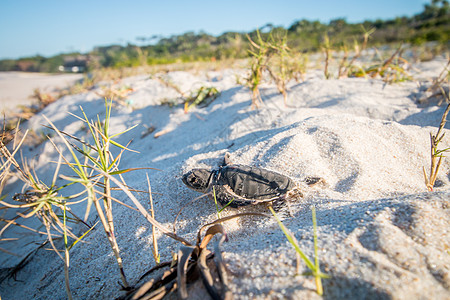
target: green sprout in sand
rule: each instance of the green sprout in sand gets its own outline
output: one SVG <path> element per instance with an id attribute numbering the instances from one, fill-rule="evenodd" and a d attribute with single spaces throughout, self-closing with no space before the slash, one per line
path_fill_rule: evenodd
<path id="1" fill-rule="evenodd" d="M 306 264 L 310 271 L 304 275 L 312 275 L 315 277 L 316 289 L 317 294 L 323 295 L 323 288 L 321 278 L 329 278 L 329 276 L 321 272 L 319 262 L 318 256 L 317 227 L 315 207 L 313 205 L 312 208 L 313 232 L 314 238 L 314 263 L 309 259 L 299 247 L 298 242 L 293 234 L 286 228 L 270 205 L 269 208 L 286 237 L 296 251 L 296 252 Z"/>
<path id="2" fill-rule="evenodd" d="M 450 148 L 438 149 L 439 143 L 443 140 L 445 133 L 441 133 L 442 130 L 447 122 L 446 118 L 450 109 L 450 104 L 448 104 L 446 109 L 442 117 L 439 128 L 435 136 L 430 132 L 431 154 L 431 164 L 429 177 L 426 172 L 425 167 L 423 167 L 423 171 L 426 185 L 428 190 L 431 191 L 433 190 L 442 161 L 444 157 L 443 153 L 450 151 Z"/>

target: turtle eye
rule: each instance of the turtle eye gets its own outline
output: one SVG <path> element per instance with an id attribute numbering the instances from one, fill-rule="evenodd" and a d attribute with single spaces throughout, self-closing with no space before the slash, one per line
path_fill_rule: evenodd
<path id="1" fill-rule="evenodd" d="M 197 181 L 195 177 L 191 177 L 189 180 L 190 183 L 195 183 Z"/>

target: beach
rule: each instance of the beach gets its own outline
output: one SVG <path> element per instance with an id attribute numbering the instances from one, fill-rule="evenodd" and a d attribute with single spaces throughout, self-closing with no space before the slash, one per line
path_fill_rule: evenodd
<path id="1" fill-rule="evenodd" d="M 263 104 L 257 109 L 251 108 L 251 91 L 241 83 L 247 72 L 241 69 L 182 71 L 134 76 L 108 83 L 118 90 L 127 89 L 126 99 L 113 106 L 109 131 L 114 134 L 136 127 L 117 137 L 115 141 L 137 152 L 125 151 L 120 161 L 122 168 L 154 168 L 158 170 L 138 170 L 122 174 L 126 183 L 138 190 L 148 190 L 146 172 L 150 178 L 156 219 L 170 229 L 180 207 L 202 194 L 187 188 L 181 180 L 182 175 L 194 168 L 217 169 L 228 152 L 233 163 L 254 166 L 281 173 L 294 180 L 302 191 L 303 198 L 289 205 L 292 216 L 283 217 L 283 223 L 296 237 L 302 250 L 312 260 L 314 253 L 311 206 L 316 208 L 318 232 L 318 252 L 321 270 L 330 277 L 323 280 L 324 296 L 316 295 L 314 277 L 297 275 L 295 251 L 274 219 L 253 216 L 234 219 L 223 223 L 228 239 L 222 246 L 224 260 L 229 272 L 229 288 L 235 299 L 450 299 L 450 202 L 450 159 L 444 158 L 438 174 L 438 184 L 431 193 L 427 190 L 422 169 L 430 169 L 430 133 L 436 133 L 446 106 L 435 101 L 423 102 L 424 90 L 421 86 L 439 74 L 448 61 L 439 56 L 432 61 L 415 64 L 410 71 L 414 80 L 389 84 L 378 78 L 357 78 L 325 79 L 322 70 L 309 70 L 302 81 L 289 81 L 287 104 L 273 83 L 264 83 L 260 88 Z M 0 252 L 0 266 L 4 269 L 14 267 L 29 253 L 33 253 L 31 260 L 15 273 L 15 277 L 2 280 L 0 287 L 1 299 L 66 299 L 63 262 L 48 246 L 37 249 L 46 239 L 46 235 L 33 234 L 23 229 L 12 227 L 3 233 L 2 238 L 21 238 L 15 242 L 1 242 L 0 247 L 17 255 Z M 70 250 L 70 285 L 74 299 L 114 299 L 124 295 L 119 284 L 120 276 L 116 262 L 103 230 L 99 225 Z M 91 142 L 86 125 L 69 113 L 86 117 L 94 120 L 105 117 L 105 102 L 100 85 L 81 94 L 67 95 L 46 107 L 21 126 L 22 131 L 29 129 L 41 136 L 50 135 L 63 154 L 70 158 L 69 151 L 53 131 L 42 126 L 47 118 L 60 130 Z M 114 202 L 113 207 L 115 231 L 127 278 L 134 285 L 142 275 L 156 265 L 152 255 L 152 225 L 138 212 Z M 194 243 L 200 226 L 216 220 L 217 214 L 215 203 L 205 197 L 185 207 L 176 224 L 177 234 Z M 23 156 L 32 162 L 40 181 L 51 182 L 59 155 L 51 141 L 44 139 L 23 147 Z M 180 92 L 163 82 L 161 78 L 188 95 L 200 87 L 215 87 L 221 94 L 206 107 L 194 107 L 186 111 L 180 102 Z M 156 231 L 161 261 L 170 261 L 182 244 Z M 270 213 L 263 204 L 235 209 L 227 207 L 220 215 L 225 216 L 246 212 Z M 12 178 L 4 190 L 9 196 L 22 191 L 22 183 Z M 450 147 L 450 135 L 447 124 L 443 130 L 446 134 L 439 146 L 443 149 Z M 145 209 L 150 209 L 148 194 L 134 193 Z M 131 207 L 134 203 L 123 193 L 116 191 L 112 195 Z M 320 177 L 324 182 L 311 187 L 304 183 L 307 177 Z M 20 221 L 28 226 L 46 231 L 33 218 Z M 75 214 L 84 217 L 85 203 L 72 207 Z M 81 224 L 75 224 L 71 230 L 80 235 L 87 229 Z M 96 213 L 92 211 L 86 222 L 90 224 L 97 222 Z M 202 288 L 195 294 L 200 300 L 208 296 Z M 59 173 L 74 176 L 66 165 Z M 12 99 L 4 88 L 2 102 Z M 65 247 L 61 239 L 55 242 L 58 249 Z M 309 271 L 303 262 L 299 274 Z M 77 74 L 60 80 L 77 80 Z M 56 185 L 64 185 L 64 178 L 58 178 Z M 6 86 L 15 90 L 16 81 Z M 77 193 L 77 186 L 67 190 Z M 7 217 L 13 217 L 15 213 L 8 211 Z"/>
<path id="2" fill-rule="evenodd" d="M 11 111 L 17 112 L 17 106 L 24 105 L 32 105 L 33 101 L 30 96 L 33 95 L 34 90 L 37 89 L 44 93 L 48 93 L 53 92 L 58 89 L 62 89 L 74 84 L 77 81 L 83 78 L 83 74 L 56 74 L 58 75 L 42 73 L 20 72 L 0 72 L 0 111 L 4 112 Z"/>

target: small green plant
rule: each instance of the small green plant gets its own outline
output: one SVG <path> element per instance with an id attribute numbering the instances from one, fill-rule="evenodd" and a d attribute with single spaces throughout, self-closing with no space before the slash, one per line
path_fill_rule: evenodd
<path id="1" fill-rule="evenodd" d="M 1 171 L 3 171 L 2 180 L 6 179 L 6 174 L 11 166 L 17 170 L 17 177 L 31 188 L 22 193 L 13 196 L 13 200 L 23 203 L 17 205 L 0 200 L 0 204 L 7 208 L 24 210 L 11 220 L 3 220 L 6 224 L 0 231 L 0 236 L 11 225 L 19 225 L 16 221 L 19 217 L 28 218 L 37 216 L 45 227 L 49 242 L 54 250 L 65 262 L 65 269 L 69 267 L 69 249 L 81 239 L 77 237 L 68 229 L 66 212 L 71 213 L 70 206 L 87 200 L 85 215 L 85 221 L 89 214 L 91 205 L 94 205 L 116 258 L 119 267 L 123 285 L 128 286 L 123 268 L 114 230 L 112 207 L 112 201 L 118 201 L 111 197 L 111 191 L 110 176 L 118 175 L 135 169 L 118 170 L 118 165 L 123 151 L 129 149 L 115 142 L 114 138 L 125 132 L 113 135 L 109 131 L 109 126 L 112 103 L 105 100 L 106 116 L 104 123 L 98 119 L 96 123 L 89 121 L 83 110 L 84 119 L 80 118 L 86 123 L 94 142 L 93 146 L 69 134 L 70 138 L 82 144 L 82 149 L 66 139 L 64 133 L 58 130 L 51 121 L 47 119 L 53 130 L 60 136 L 72 155 L 73 163 L 63 156 L 61 151 L 51 139 L 50 140 L 60 154 L 60 159 L 56 168 L 51 185 L 47 185 L 37 178 L 36 172 L 32 172 L 25 162 L 23 167 L 13 158 L 26 137 L 26 133 L 12 154 L 2 142 L 0 149 L 3 155 L 7 160 L 2 163 Z M 55 186 L 62 160 L 74 171 L 77 177 L 72 177 L 61 175 L 59 177 L 69 182 L 59 187 Z M 53 241 L 55 235 L 51 230 L 55 230 L 64 237 L 64 259 L 59 253 Z M 86 189 L 80 193 L 68 196 L 62 196 L 65 188 L 74 184 L 82 184 Z M 112 145 L 122 149 L 121 153 L 114 158 L 110 149 Z M 72 238 L 75 242 L 69 247 L 68 237 Z M 70 290 L 66 276 L 66 286 L 69 298 Z M 76 222 L 84 222 L 74 215 Z M 81 153 L 82 161 L 74 152 Z M 102 199 L 103 207 L 99 204 Z M 68 277 L 68 270 L 64 271 Z"/>
<path id="2" fill-rule="evenodd" d="M 297 82 L 304 81 L 304 78 L 307 71 L 308 57 L 306 54 L 298 53 L 291 53 L 290 60 L 288 63 L 291 69 L 292 74 L 292 78 Z"/>
<path id="3" fill-rule="evenodd" d="M 274 54 L 268 54 L 270 55 L 267 68 L 266 68 L 276 85 L 278 90 L 283 96 L 285 106 L 287 106 L 287 85 L 290 80 L 294 79 L 298 82 L 306 71 L 306 59 L 301 55 L 296 54 L 292 52 L 287 43 L 287 30 L 279 38 L 272 34 L 270 35 L 268 44 Z"/>
<path id="4" fill-rule="evenodd" d="M 314 263 L 308 258 L 300 248 L 297 241 L 292 233 L 286 228 L 270 205 L 269 208 L 286 237 L 301 258 L 305 262 L 307 267 L 310 269 L 311 273 L 309 273 L 315 277 L 316 287 L 316 291 L 318 295 L 323 295 L 323 289 L 321 279 L 324 278 L 328 278 L 329 276 L 321 272 L 319 262 L 318 253 L 317 230 L 317 226 L 315 208 L 316 207 L 312 206 L 313 233 L 314 237 Z"/>
<path id="5" fill-rule="evenodd" d="M 362 34 L 363 38 L 361 46 L 355 38 L 354 42 L 353 49 L 354 54 L 350 57 L 348 48 L 346 44 L 343 44 L 340 49 L 343 54 L 337 67 L 337 78 L 356 77 L 377 78 L 381 78 L 387 83 L 394 83 L 413 79 L 407 71 L 409 63 L 406 59 L 402 57 L 402 46 L 399 46 L 394 53 L 387 58 L 384 59 L 381 54 L 377 51 L 379 60 L 377 60 L 371 65 L 367 67 L 356 63 L 361 56 L 362 52 L 367 49 L 368 42 L 375 30 L 375 28 L 367 29 L 362 25 Z M 333 46 L 327 34 L 325 35 L 323 40 L 322 49 L 325 55 L 324 70 L 324 75 L 327 80 L 335 77 L 330 71 L 332 60 L 332 54 L 337 51 L 333 50 Z"/>
<path id="6" fill-rule="evenodd" d="M 260 94 L 259 87 L 262 81 L 263 77 L 263 71 L 267 69 L 267 62 L 270 56 L 270 47 L 269 43 L 263 40 L 258 29 L 257 31 L 257 40 L 256 42 L 251 39 L 249 35 L 246 35 L 250 43 L 251 49 L 247 51 L 250 53 L 251 61 L 251 68 L 249 77 L 247 79 L 247 83 L 252 93 L 252 107 L 257 108 L 262 104 L 262 99 Z"/>
<path id="7" fill-rule="evenodd" d="M 66 163 L 78 177 L 70 177 L 64 176 L 64 179 L 68 180 L 73 183 L 81 183 L 85 188 L 85 193 L 88 195 L 82 200 L 87 200 L 85 215 L 86 220 L 90 212 L 91 205 L 93 204 L 99 217 L 118 264 L 123 286 L 128 288 L 128 283 L 126 279 L 119 248 L 116 239 L 113 219 L 111 189 L 110 177 L 106 176 L 105 173 L 111 175 L 118 175 L 135 169 L 130 169 L 120 170 L 118 166 L 124 150 L 130 150 L 125 146 L 121 145 L 114 141 L 114 138 L 130 130 L 136 126 L 114 135 L 110 134 L 109 128 L 111 113 L 112 101 L 108 102 L 105 98 L 106 116 L 103 123 L 99 119 L 94 123 L 88 119 L 83 109 L 81 108 L 84 118 L 76 117 L 84 122 L 88 127 L 94 142 L 93 146 L 83 142 L 83 149 L 71 143 L 64 137 L 63 133 L 56 128 L 51 121 L 47 119 L 47 121 L 51 126 L 63 140 L 72 155 L 73 163 L 64 157 L 58 147 L 52 142 Z M 110 149 L 112 145 L 122 149 L 119 155 L 113 157 Z M 75 153 L 75 151 L 79 153 L 84 160 L 83 164 Z M 102 198 L 103 208 L 99 203 Z"/>
<path id="8" fill-rule="evenodd" d="M 329 67 L 331 58 L 331 47 L 330 40 L 327 34 L 324 37 L 323 46 L 322 44 L 322 49 L 324 53 L 325 57 L 324 68 L 324 75 L 326 79 L 330 79 L 331 77 L 331 75 L 329 71 Z"/>
<path id="9" fill-rule="evenodd" d="M 430 132 L 431 155 L 431 164 L 429 177 L 426 172 L 425 167 L 423 167 L 423 172 L 426 186 L 429 191 L 433 190 L 442 161 L 445 156 L 443 154 L 450 151 L 450 148 L 438 149 L 439 143 L 443 140 L 445 133 L 441 133 L 447 121 L 447 116 L 449 112 L 450 108 L 450 102 L 443 114 L 436 136 L 431 133 Z M 449 101 L 448 95 L 445 96 Z"/>
<path id="10" fill-rule="evenodd" d="M 401 56 L 402 52 L 402 47 L 400 46 L 391 56 L 380 63 L 378 63 L 367 68 L 353 66 L 348 73 L 350 77 L 366 77 L 375 78 L 379 77 L 383 79 L 386 83 L 391 83 L 400 82 L 404 81 L 411 80 L 411 77 L 406 70 L 406 68 L 409 62 Z"/>
<path id="11" fill-rule="evenodd" d="M 353 54 L 354 55 L 350 56 L 348 46 L 344 42 L 340 47 L 340 52 L 343 53 L 338 66 L 338 71 L 337 78 L 349 77 L 352 72 L 352 77 L 355 69 L 359 70 L 360 69 L 355 63 L 360 57 L 363 51 L 367 49 L 368 40 L 375 30 L 374 28 L 368 29 L 368 30 L 361 24 L 363 39 L 361 46 L 355 37 L 353 44 Z M 334 50 L 328 34 L 325 34 L 323 38 L 322 50 L 325 56 L 324 67 L 324 75 L 326 79 L 330 79 L 334 77 L 330 70 L 330 66 L 332 62 L 332 58 L 333 52 L 339 52 Z"/>
<path id="12" fill-rule="evenodd" d="M 124 288 L 129 287 L 125 274 L 119 248 L 116 239 L 113 216 L 112 203 L 114 201 L 129 208 L 129 206 L 116 199 L 111 196 L 112 182 L 129 197 L 138 210 L 147 220 L 164 234 L 186 245 L 190 245 L 190 243 L 173 233 L 158 222 L 154 218 L 142 205 L 131 192 L 121 175 L 124 173 L 140 169 L 152 169 L 150 168 L 137 168 L 119 169 L 119 163 L 124 151 L 134 151 L 114 141 L 116 137 L 128 131 L 137 126 L 137 125 L 117 134 L 111 135 L 109 128 L 111 114 L 112 102 L 105 100 L 106 114 L 104 122 L 101 122 L 99 118 L 94 122 L 88 119 L 82 108 L 83 118 L 74 116 L 85 122 L 88 127 L 94 142 L 92 145 L 80 140 L 61 131 L 56 128 L 51 121 L 47 119 L 48 122 L 62 140 L 72 156 L 73 163 L 64 157 L 61 150 L 53 143 L 62 158 L 75 174 L 75 177 L 61 176 L 64 179 L 68 180 L 71 184 L 78 183 L 83 185 L 85 189 L 79 196 L 86 195 L 83 199 L 78 202 L 87 201 L 85 216 L 86 219 L 89 214 L 91 206 L 94 205 L 99 218 L 114 254 L 119 268 L 120 274 Z M 121 150 L 117 156 L 113 156 L 111 146 L 117 147 Z M 81 143 L 81 148 L 69 141 L 67 137 Z M 158 257 L 156 242 L 154 245 L 155 253 L 155 257 Z M 81 160 L 76 153 L 81 154 Z M 115 177 L 119 176 L 120 180 Z"/>
<path id="13" fill-rule="evenodd" d="M 190 97 L 188 97 L 185 101 L 184 110 L 186 114 L 191 108 L 198 106 L 207 106 L 213 101 L 220 95 L 220 92 L 214 87 L 206 87 L 202 86 Z"/>
<path id="14" fill-rule="evenodd" d="M 13 152 L 11 153 L 2 141 L 0 144 L 0 151 L 2 155 L 1 177 L 1 184 L 2 190 L 6 179 L 11 167 L 17 171 L 16 175 L 24 184 L 30 188 L 23 193 L 15 194 L 12 199 L 22 204 L 13 204 L 3 201 L 6 196 L 1 197 L 1 209 L 13 209 L 18 210 L 17 216 L 9 220 L 1 219 L 5 224 L 0 231 L 0 237 L 9 226 L 13 225 L 28 229 L 32 231 L 47 235 L 47 240 L 51 244 L 52 248 L 64 262 L 66 291 L 69 299 L 72 299 L 70 290 L 68 269 L 69 265 L 69 250 L 89 232 L 93 228 L 83 222 L 86 226 L 91 227 L 80 237 L 76 237 L 70 230 L 67 225 L 68 221 L 75 223 L 82 222 L 76 215 L 71 212 L 67 205 L 74 204 L 74 199 L 79 195 L 75 195 L 68 197 L 64 197 L 59 194 L 67 185 L 57 188 L 56 181 L 61 161 L 59 161 L 53 177 L 52 185 L 48 186 L 39 180 L 35 172 L 31 170 L 26 162 L 22 168 L 14 157 L 28 134 L 27 130 L 18 145 L 13 145 Z M 37 217 L 45 227 L 46 232 L 40 232 L 31 228 L 22 225 L 17 222 L 20 217 L 24 218 Z M 55 234 L 52 229 L 58 233 L 63 235 L 65 248 L 64 253 L 64 257 L 60 254 L 53 241 L 58 238 L 58 234 Z M 76 240 L 69 246 L 68 241 L 68 236 Z M 67 218 L 67 212 L 71 213 L 74 218 Z M 3 251 L 13 255 L 15 254 L 8 251 Z M 61 211 L 64 215 L 61 217 Z"/>
<path id="15" fill-rule="evenodd" d="M 362 25 L 361 26 L 363 33 L 363 42 L 361 48 L 360 46 L 356 39 L 355 38 L 354 45 L 354 54 L 350 61 L 349 59 L 348 61 L 348 51 L 346 46 L 344 44 L 344 55 L 339 66 L 338 74 L 338 78 L 347 77 L 348 77 L 349 71 L 355 67 L 354 63 L 361 55 L 364 50 L 366 50 L 368 41 L 371 35 L 375 32 L 375 28 L 372 28 L 368 30 Z"/>

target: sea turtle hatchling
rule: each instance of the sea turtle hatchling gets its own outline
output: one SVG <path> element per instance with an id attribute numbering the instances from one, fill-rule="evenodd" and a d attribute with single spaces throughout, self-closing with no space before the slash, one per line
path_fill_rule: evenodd
<path id="1" fill-rule="evenodd" d="M 252 204 L 267 203 L 272 203 L 276 207 L 280 207 L 288 200 L 292 200 L 304 197 L 300 190 L 293 180 L 286 176 L 276 172 L 256 167 L 236 164 L 231 164 L 228 152 L 225 156 L 224 164 L 217 169 L 210 170 L 206 169 L 194 169 L 183 175 L 182 180 L 186 186 L 196 191 L 203 193 L 208 193 L 210 199 L 214 200 L 214 192 L 218 202 L 223 206 L 228 205 L 235 208 Z M 310 177 L 304 181 L 309 185 L 322 181 L 322 178 Z"/>

